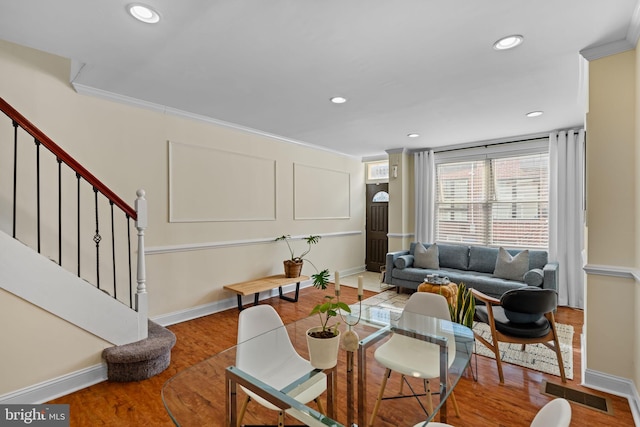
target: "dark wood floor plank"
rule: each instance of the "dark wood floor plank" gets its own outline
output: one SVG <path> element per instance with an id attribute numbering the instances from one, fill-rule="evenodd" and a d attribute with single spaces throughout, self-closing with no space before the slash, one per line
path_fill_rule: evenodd
<path id="1" fill-rule="evenodd" d="M 177 335 L 177 342 L 172 352 L 172 361 L 168 369 L 159 375 L 144 381 L 129 383 L 113 383 L 106 381 L 49 402 L 70 404 L 71 426 L 135 426 L 139 425 L 174 426 L 164 407 L 161 397 L 162 385 L 175 374 L 233 345 L 236 340 L 238 310 L 234 308 L 222 312 L 174 325 L 169 328 Z M 461 414 L 459 419 L 450 409 L 449 424 L 459 427 L 509 427 L 528 426 L 538 410 L 553 398 L 540 392 L 543 380 L 560 383 L 560 378 L 504 363 L 505 385 L 499 385 L 495 360 L 479 356 L 477 360 L 478 382 L 474 381 L 469 373 L 461 379 L 455 391 Z M 574 379 L 567 382 L 569 386 L 598 395 L 610 397 L 613 407 L 613 416 L 572 404 L 572 426 L 593 426 L 626 427 L 634 424 L 627 399 L 609 395 L 580 386 L 581 380 L 580 372 L 581 354 L 580 338 L 583 322 L 583 311 L 561 307 L 558 311 L 556 321 L 574 326 Z M 311 309 L 328 292 L 310 288 L 300 290 L 300 300 L 295 304 L 275 297 L 265 301 L 277 310 L 286 324 L 307 316 Z M 373 360 L 370 364 L 370 378 L 378 378 L 371 385 L 368 395 L 369 406 L 373 405 L 383 371 Z M 376 426 L 396 426 L 393 411 L 387 410 L 383 401 Z M 356 289 L 342 286 L 341 298 L 348 303 L 356 302 Z M 419 411 L 415 403 L 407 402 L 402 410 Z M 203 425 L 221 426 L 224 420 L 208 420 Z M 388 387 L 397 389 L 399 383 L 393 377 Z M 345 409 L 339 405 L 338 414 L 346 419 Z M 365 290 L 365 298 L 374 294 Z M 224 396 L 219 403 L 224 406 Z"/>

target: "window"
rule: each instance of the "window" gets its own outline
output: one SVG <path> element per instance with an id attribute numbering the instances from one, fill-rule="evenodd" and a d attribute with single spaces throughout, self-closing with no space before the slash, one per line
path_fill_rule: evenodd
<path id="1" fill-rule="evenodd" d="M 389 176 L 389 168 L 388 161 L 383 161 L 370 162 L 366 163 L 366 182 L 369 183 L 384 182 L 388 182 Z"/>
<path id="2" fill-rule="evenodd" d="M 436 241 L 511 247 L 548 248 L 548 208 L 549 204 L 548 181 L 548 152 L 509 157 L 485 158 L 478 160 L 443 162 L 436 165 L 436 195 L 435 199 L 436 219 Z"/>
<path id="3" fill-rule="evenodd" d="M 374 196 L 373 195 L 372 202 L 376 203 L 381 202 L 389 202 L 389 195 L 387 192 L 383 191 L 379 191 Z"/>

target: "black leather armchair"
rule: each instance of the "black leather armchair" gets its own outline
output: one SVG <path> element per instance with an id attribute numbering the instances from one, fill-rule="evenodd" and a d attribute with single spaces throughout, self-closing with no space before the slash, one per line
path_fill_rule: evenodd
<path id="1" fill-rule="evenodd" d="M 525 287 L 525 288 L 510 290 L 503 294 L 499 300 L 472 289 L 473 295 L 485 305 L 476 304 L 475 320 L 490 325 L 492 343 L 476 333 L 475 338 L 494 352 L 501 384 L 504 383 L 504 379 L 498 342 L 517 343 L 523 344 L 522 351 L 526 351 L 526 344 L 542 343 L 556 352 L 562 382 L 566 382 L 566 378 L 555 324 L 554 313 L 557 307 L 557 291 L 550 289 L 543 289 L 536 287 Z"/>

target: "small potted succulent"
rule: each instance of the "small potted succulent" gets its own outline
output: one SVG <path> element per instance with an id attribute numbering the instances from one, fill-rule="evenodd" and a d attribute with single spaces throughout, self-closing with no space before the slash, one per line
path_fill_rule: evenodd
<path id="1" fill-rule="evenodd" d="M 337 359 L 340 341 L 339 321 L 333 325 L 328 324 L 331 318 L 338 316 L 340 309 L 350 314 L 351 310 L 346 303 L 338 301 L 333 301 L 335 297 L 327 295 L 322 302 L 313 308 L 310 315 L 318 314 L 320 321 L 320 326 L 314 327 L 307 330 L 307 342 L 309 351 L 310 361 L 313 366 L 318 369 L 326 369 L 334 367 L 337 363 Z"/>

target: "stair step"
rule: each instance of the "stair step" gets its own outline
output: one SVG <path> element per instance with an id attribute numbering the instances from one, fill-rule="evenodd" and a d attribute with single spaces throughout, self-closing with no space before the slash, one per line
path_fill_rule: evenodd
<path id="1" fill-rule="evenodd" d="M 147 379 L 164 371 L 170 365 L 171 350 L 175 344 L 176 338 L 173 332 L 149 320 L 148 325 L 148 338 L 135 342 L 103 349 L 103 358 L 107 361 L 108 373 L 108 380 L 116 382 L 129 382 Z"/>

